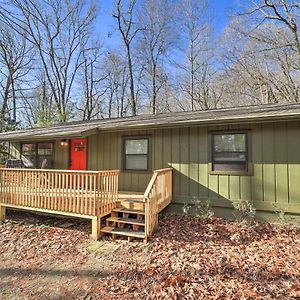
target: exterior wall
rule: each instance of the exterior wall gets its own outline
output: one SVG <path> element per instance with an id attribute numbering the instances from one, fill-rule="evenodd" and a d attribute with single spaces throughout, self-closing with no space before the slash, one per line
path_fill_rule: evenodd
<path id="1" fill-rule="evenodd" d="M 162 167 L 163 162 L 157 159 L 158 152 L 155 146 L 159 140 L 156 131 L 138 131 L 122 132 L 102 133 L 92 136 L 88 139 L 88 169 L 93 170 L 100 170 L 117 169 L 122 170 L 122 159 L 123 152 L 122 137 L 132 135 L 153 135 L 150 142 L 151 148 L 150 153 L 151 157 L 150 162 L 151 170 L 148 172 L 141 171 L 137 172 L 121 171 L 119 178 L 119 189 L 123 191 L 145 191 L 146 188 L 151 178 L 153 169 L 154 170 Z"/>
<path id="2" fill-rule="evenodd" d="M 62 147 L 60 144 L 60 140 L 55 140 L 57 141 L 51 141 L 54 143 L 53 164 L 53 168 L 56 169 L 68 169 L 68 165 L 69 153 L 68 147 Z M 10 151 L 10 157 L 13 159 L 20 159 L 21 157 L 21 142 L 11 142 L 9 147 Z"/>
<path id="3" fill-rule="evenodd" d="M 232 201 L 248 200 L 252 202 L 257 210 L 268 211 L 281 210 L 287 212 L 300 214 L 300 121 L 285 122 L 221 126 L 180 128 L 149 130 L 99 133 L 88 138 L 88 170 L 122 169 L 122 137 L 130 135 L 151 135 L 150 152 L 150 158 L 151 172 L 121 172 L 119 183 L 120 190 L 129 191 L 144 191 L 149 182 L 153 170 L 167 167 L 174 168 L 173 179 L 173 204 L 179 207 L 187 203 L 193 203 L 194 200 L 209 199 L 214 207 L 232 207 Z M 239 129 L 249 129 L 251 136 L 251 152 L 253 172 L 251 176 L 221 175 L 211 175 L 209 171 L 210 166 L 209 131 L 220 130 L 236 130 Z M 69 148 L 60 146 L 60 141 L 55 141 L 54 168 L 59 169 L 68 169 Z"/>
<path id="4" fill-rule="evenodd" d="M 20 159 L 21 154 L 20 143 L 14 142 L 13 142 L 9 144 L 9 155 L 11 159 Z"/>
<path id="5" fill-rule="evenodd" d="M 56 140 L 55 142 L 54 140 L 54 158 L 53 156 L 54 161 L 53 168 L 56 169 L 68 169 L 69 161 L 69 151 L 68 147 L 62 147 L 60 144 L 60 140 Z"/>
<path id="6" fill-rule="evenodd" d="M 167 167 L 174 167 L 173 183 L 174 191 L 173 204 L 181 204 L 190 203 L 198 199 L 210 199 L 213 206 L 221 207 L 232 207 L 232 201 L 248 200 L 252 202 L 257 210 L 267 211 L 280 210 L 287 212 L 300 213 L 300 121 L 269 123 L 232 126 L 195 127 L 109 133 L 100 133 L 89 138 L 88 161 L 88 167 L 93 170 L 112 169 L 122 169 L 122 136 L 151 134 L 151 164 L 152 170 Z M 251 176 L 222 175 L 209 175 L 210 152 L 208 132 L 216 130 L 236 130 L 238 129 L 250 129 L 251 139 L 252 164 L 253 172 Z M 137 191 L 144 191 L 151 177 L 152 173 L 138 172 L 121 172 L 120 179 L 120 190 Z"/>

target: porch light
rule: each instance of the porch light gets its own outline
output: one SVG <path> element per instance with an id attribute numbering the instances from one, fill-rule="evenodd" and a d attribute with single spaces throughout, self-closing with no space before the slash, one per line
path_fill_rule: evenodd
<path id="1" fill-rule="evenodd" d="M 62 139 L 64 140 L 61 140 L 60 145 L 63 147 L 67 147 L 68 145 L 68 141 L 66 139 Z"/>

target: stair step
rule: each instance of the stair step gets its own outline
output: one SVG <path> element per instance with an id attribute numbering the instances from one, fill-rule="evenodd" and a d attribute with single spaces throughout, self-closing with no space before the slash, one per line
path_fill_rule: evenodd
<path id="1" fill-rule="evenodd" d="M 134 214 L 145 215 L 145 211 L 141 210 L 130 209 L 122 208 L 117 208 L 112 210 L 114 211 L 112 212 L 116 212 L 125 213 Z"/>
<path id="2" fill-rule="evenodd" d="M 118 196 L 119 200 L 123 201 L 125 199 L 138 199 L 142 200 L 144 199 L 144 195 L 142 192 L 141 194 L 131 193 L 120 192 Z"/>
<path id="3" fill-rule="evenodd" d="M 145 232 L 143 231 L 135 231 L 131 229 L 125 228 L 116 228 L 107 226 L 107 227 L 102 228 L 100 231 L 104 233 L 108 233 L 118 235 L 130 237 L 143 238 L 145 237 Z"/>
<path id="4" fill-rule="evenodd" d="M 144 199 L 135 199 L 129 198 L 131 199 L 123 199 L 122 202 L 133 203 L 139 203 L 143 204 L 146 203 L 142 200 Z"/>
<path id="5" fill-rule="evenodd" d="M 111 217 L 107 219 L 107 221 L 120 223 L 131 224 L 136 225 L 145 226 L 145 222 L 144 221 L 136 220 L 138 219 L 128 218 Z"/>

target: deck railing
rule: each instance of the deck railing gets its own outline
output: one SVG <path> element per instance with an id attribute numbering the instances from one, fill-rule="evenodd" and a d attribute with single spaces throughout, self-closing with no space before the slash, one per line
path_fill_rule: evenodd
<path id="1" fill-rule="evenodd" d="M 91 216 L 100 216 L 110 212 L 113 208 L 117 207 L 118 201 L 118 179 L 119 171 L 87 171 L 55 170 L 19 169 L 12 169 L 2 168 L 0 171 L 0 204 L 12 207 L 20 207 L 64 213 L 69 214 L 75 214 Z"/>
<path id="2" fill-rule="evenodd" d="M 158 216 L 159 212 L 165 208 L 171 202 L 172 196 L 172 168 L 165 168 L 167 169 L 155 170 L 147 188 L 144 194 L 145 208 L 145 233 L 146 237 L 150 237 L 155 229 L 157 228 L 158 224 Z"/>

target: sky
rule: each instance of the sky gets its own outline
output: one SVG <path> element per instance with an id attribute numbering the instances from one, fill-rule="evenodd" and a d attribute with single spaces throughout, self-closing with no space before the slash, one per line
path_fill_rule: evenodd
<path id="1" fill-rule="evenodd" d="M 113 8 L 114 0 L 99 0 L 99 15 L 97 21 L 97 30 L 100 34 L 101 38 L 106 40 L 107 46 L 117 44 L 119 37 L 119 33 L 114 30 L 116 26 L 116 22 L 111 15 Z M 211 3 L 214 17 L 215 31 L 217 35 L 220 34 L 228 22 L 229 21 L 228 16 L 232 10 L 237 0 L 211 0 Z M 113 33 L 108 41 L 107 39 L 108 33 Z M 195 0 L 200 1 L 202 0 Z"/>

